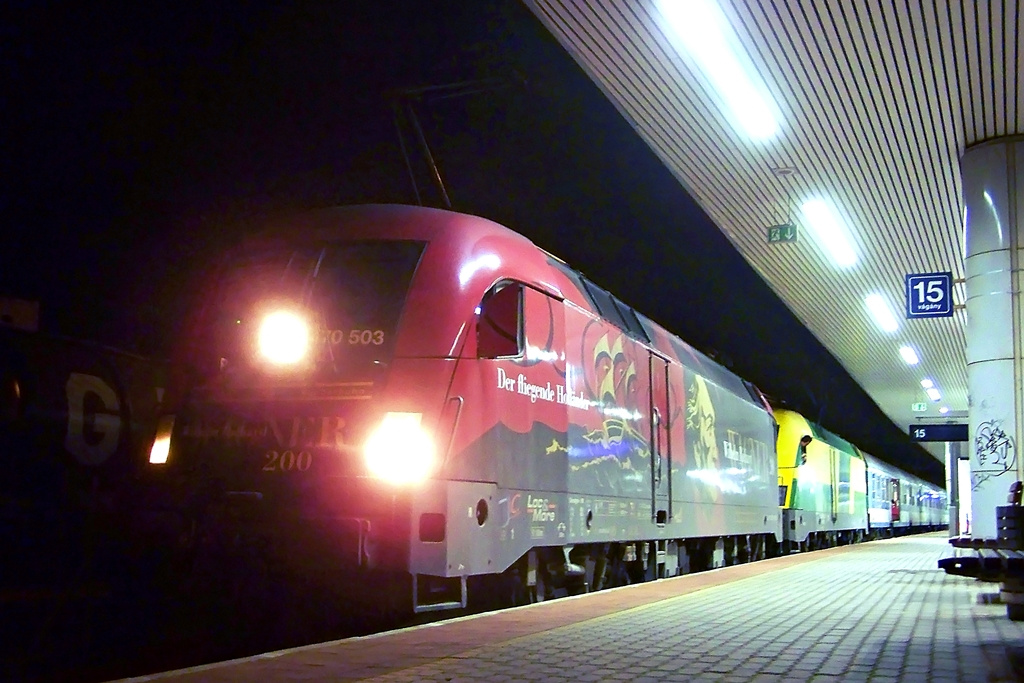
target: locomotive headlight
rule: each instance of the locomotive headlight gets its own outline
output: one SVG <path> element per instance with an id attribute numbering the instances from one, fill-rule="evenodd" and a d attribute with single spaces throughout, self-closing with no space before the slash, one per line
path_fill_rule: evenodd
<path id="1" fill-rule="evenodd" d="M 422 427 L 420 413 L 388 412 L 380 424 L 371 434 L 364 445 L 364 453 L 368 469 L 372 475 L 396 484 L 405 484 L 416 483 L 426 479 L 434 468 L 435 460 L 435 451 L 432 439 Z"/>
<path id="2" fill-rule="evenodd" d="M 166 415 L 159 418 L 154 442 L 151 448 L 149 459 L 150 464 L 166 464 L 169 456 L 170 443 L 174 425 L 175 419 L 174 415 Z"/>
<path id="3" fill-rule="evenodd" d="M 306 321 L 298 314 L 287 311 L 277 311 L 267 315 L 260 324 L 257 340 L 259 353 L 265 359 L 276 365 L 294 365 L 303 359 L 308 352 L 310 341 L 310 329 Z"/>

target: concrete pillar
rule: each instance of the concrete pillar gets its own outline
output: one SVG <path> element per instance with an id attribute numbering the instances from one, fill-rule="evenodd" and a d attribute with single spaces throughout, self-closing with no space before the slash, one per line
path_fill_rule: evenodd
<path id="1" fill-rule="evenodd" d="M 961 159 L 965 213 L 964 228 L 966 288 L 971 494 L 971 535 L 978 538 L 995 538 L 995 506 L 1005 504 L 1011 482 L 1021 477 L 1021 464 L 1018 452 L 1024 420 L 1022 416 L 1022 356 L 1021 263 L 1022 231 L 1017 198 L 1024 198 L 1024 138 L 1015 137 L 991 141 L 968 148 Z"/>
<path id="2" fill-rule="evenodd" d="M 961 534 L 959 519 L 959 493 L 958 488 L 959 452 L 961 444 L 956 442 L 945 442 L 946 471 L 947 509 L 949 517 L 948 533 L 950 537 L 955 537 Z"/>

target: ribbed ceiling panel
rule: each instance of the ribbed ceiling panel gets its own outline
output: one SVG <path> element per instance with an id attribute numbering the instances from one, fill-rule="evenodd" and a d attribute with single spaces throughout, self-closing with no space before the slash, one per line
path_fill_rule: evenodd
<path id="1" fill-rule="evenodd" d="M 963 279 L 959 158 L 966 146 L 982 140 L 1024 132 L 1020 116 L 1022 44 L 1020 6 L 1008 0 L 972 1 L 720 0 L 720 5 L 750 61 L 782 112 L 783 132 L 768 144 L 751 143 L 734 130 L 716 92 L 677 44 L 654 0 L 525 0 L 530 7 L 601 88 L 759 274 L 902 429 L 915 418 L 910 404 L 924 400 L 919 381 L 924 375 L 934 379 L 952 411 L 967 410 L 966 315 L 961 309 L 951 318 L 901 322 L 899 333 L 880 333 L 866 312 L 864 296 L 877 291 L 901 319 L 904 306 L 904 274 L 947 271 Z M 827 197 L 844 218 L 860 261 L 853 268 L 838 270 L 804 225 L 797 243 L 767 244 L 766 227 L 789 220 L 800 222 L 798 206 L 813 196 Z M 902 343 L 912 344 L 923 358 L 920 367 L 908 368 L 897 354 Z M 960 282 L 954 288 L 955 303 L 963 304 L 965 290 Z M 772 170 L 792 167 L 796 173 L 782 177 Z"/>

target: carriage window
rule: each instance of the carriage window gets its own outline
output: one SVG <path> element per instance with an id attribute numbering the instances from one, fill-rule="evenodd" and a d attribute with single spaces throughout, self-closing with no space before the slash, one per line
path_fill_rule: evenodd
<path id="1" fill-rule="evenodd" d="M 484 358 L 494 358 L 520 355 L 523 346 L 522 307 L 522 286 L 511 283 L 503 283 L 498 285 L 485 296 L 481 304 L 477 328 L 477 342 L 478 356 Z"/>

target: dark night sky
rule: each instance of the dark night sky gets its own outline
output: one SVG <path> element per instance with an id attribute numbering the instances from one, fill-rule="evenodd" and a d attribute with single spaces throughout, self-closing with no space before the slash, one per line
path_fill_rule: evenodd
<path id="1" fill-rule="evenodd" d="M 485 216 L 520 231 L 702 350 L 714 354 L 738 373 L 869 451 L 938 482 L 943 470 L 888 420 L 766 287 L 606 99 L 526 8 L 517 2 L 447 2 L 422 0 L 355 3 L 55 3 L 31 2 L 0 10 L 0 58 L 5 79 L 0 136 L 0 293 L 41 300 L 43 329 L 153 355 L 166 355 L 188 301 L 188 287 L 204 260 L 239 233 L 245 216 L 265 210 L 360 202 L 415 202 L 386 93 L 396 90 L 489 78 L 502 85 L 484 94 L 419 103 L 416 108 L 456 209 Z M 426 202 L 438 205 L 437 191 L 423 183 Z"/>

